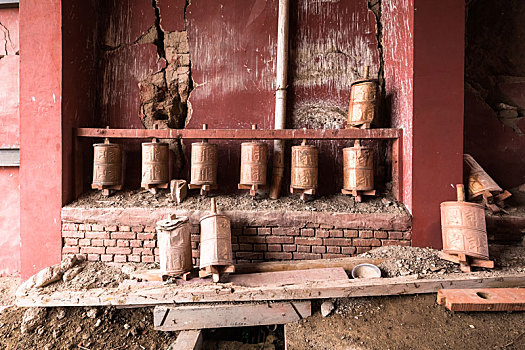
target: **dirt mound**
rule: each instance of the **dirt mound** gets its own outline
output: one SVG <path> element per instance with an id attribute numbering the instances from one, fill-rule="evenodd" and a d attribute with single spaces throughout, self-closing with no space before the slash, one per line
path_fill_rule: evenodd
<path id="1" fill-rule="evenodd" d="M 112 307 L 98 308 L 48 308 L 45 318 L 29 334 L 21 334 L 21 323 L 27 308 L 11 307 L 0 313 L 0 341 L 2 349 L 74 349 L 78 350 L 111 349 L 166 349 L 176 338 L 176 332 L 162 332 L 153 330 L 152 308 L 132 309 L 117 309 Z"/>
<path id="2" fill-rule="evenodd" d="M 403 205 L 398 203 L 392 199 L 376 197 L 367 198 L 362 203 L 356 203 L 352 196 L 334 195 L 317 197 L 310 201 L 304 202 L 297 196 L 290 195 L 281 197 L 278 201 L 269 199 L 265 197 L 253 199 L 248 193 L 236 193 L 234 194 L 214 194 L 219 209 L 227 208 L 231 210 L 285 210 L 306 211 L 362 213 L 398 213 L 402 215 L 407 215 Z M 209 199 L 196 194 L 192 193 L 179 205 L 169 199 L 169 194 L 168 190 L 162 190 L 155 195 L 147 190 L 126 190 L 120 191 L 109 197 L 103 197 L 99 190 L 85 193 L 76 201 L 68 205 L 72 207 L 94 207 L 98 208 L 111 207 L 148 207 L 152 208 L 167 207 L 183 210 L 209 210 Z"/>

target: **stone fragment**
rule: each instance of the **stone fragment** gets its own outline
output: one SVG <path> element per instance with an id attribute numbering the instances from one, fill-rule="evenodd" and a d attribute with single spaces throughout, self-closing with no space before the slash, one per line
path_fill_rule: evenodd
<path id="1" fill-rule="evenodd" d="M 323 317 L 327 317 L 328 316 L 331 314 L 335 307 L 332 301 L 326 301 L 322 303 L 321 308 L 321 313 Z"/>
<path id="2" fill-rule="evenodd" d="M 25 312 L 23 316 L 20 329 L 21 329 L 22 334 L 26 334 L 32 331 L 44 323 L 47 312 L 46 308 L 40 307 L 35 307 L 33 308 L 28 308 Z"/>

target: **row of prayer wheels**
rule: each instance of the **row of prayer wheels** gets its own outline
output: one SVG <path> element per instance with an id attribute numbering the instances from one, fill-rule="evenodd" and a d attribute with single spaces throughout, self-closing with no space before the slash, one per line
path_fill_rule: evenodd
<path id="1" fill-rule="evenodd" d="M 342 193 L 355 196 L 359 201 L 362 195 L 374 195 L 374 179 L 373 152 L 371 148 L 361 146 L 360 141 L 356 140 L 354 146 L 343 149 L 344 177 Z M 318 148 L 303 141 L 301 145 L 293 146 L 291 150 L 291 177 L 290 192 L 300 194 L 302 199 L 307 195 L 315 195 L 318 185 Z M 108 191 L 112 189 L 120 189 L 122 185 L 122 153 L 120 145 L 110 143 L 107 139 L 103 144 L 94 144 L 94 153 L 93 188 Z M 257 191 L 267 186 L 267 161 L 268 151 L 266 143 L 252 141 L 241 144 L 241 157 L 239 189 L 248 189 L 254 197 Z M 142 175 L 141 186 L 154 192 L 159 188 L 168 188 L 169 179 L 169 148 L 167 143 L 154 141 L 142 144 Z M 218 146 L 205 141 L 193 143 L 191 151 L 191 177 L 189 189 L 200 188 L 202 193 L 217 188 Z"/>

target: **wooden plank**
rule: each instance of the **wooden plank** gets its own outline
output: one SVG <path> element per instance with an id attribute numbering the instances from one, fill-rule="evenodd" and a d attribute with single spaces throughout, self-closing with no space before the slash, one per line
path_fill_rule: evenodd
<path id="1" fill-rule="evenodd" d="M 385 261 L 387 259 L 375 259 L 355 257 L 347 257 L 345 258 L 324 259 L 310 260 L 278 261 L 254 263 L 236 264 L 235 267 L 236 272 L 241 274 L 263 272 L 287 271 L 300 270 L 323 268 L 329 268 L 342 267 L 345 271 L 350 272 L 357 265 L 364 263 L 368 263 L 377 265 Z"/>
<path id="2" fill-rule="evenodd" d="M 116 129 L 94 128 L 78 128 L 76 131 L 78 137 L 115 138 L 160 138 L 164 139 L 175 138 L 204 139 L 261 139 L 265 140 L 278 139 L 388 139 L 398 139 L 401 135 L 401 129 L 395 129 L 391 128 L 383 129 L 283 129 L 279 130 L 269 129 L 258 129 L 254 130 L 250 129 L 155 129 Z"/>
<path id="3" fill-rule="evenodd" d="M 186 306 L 156 306 L 154 312 L 154 324 L 155 330 L 166 331 L 174 331 L 196 329 L 221 328 L 226 327 L 240 327 L 289 323 L 294 322 L 311 315 L 311 301 L 295 301 L 293 302 L 261 303 L 231 304 L 196 305 Z"/>
<path id="4" fill-rule="evenodd" d="M 403 178 L 402 157 L 403 153 L 402 146 L 402 129 L 400 129 L 400 138 L 393 140 L 392 145 L 392 192 L 396 200 L 403 203 Z"/>
<path id="5" fill-rule="evenodd" d="M 279 286 L 244 287 L 229 283 L 223 283 L 215 284 L 210 281 L 204 283 L 199 279 L 188 281 L 177 281 L 177 284 L 139 283 L 118 288 L 100 288 L 83 291 L 67 291 L 47 292 L 43 290 L 17 294 L 16 305 L 20 307 L 31 307 L 42 306 L 49 307 L 123 305 L 154 305 L 178 303 L 209 302 L 230 302 L 280 300 L 296 300 L 330 298 L 434 293 L 441 289 L 484 288 L 496 288 L 525 286 L 525 273 L 505 274 L 489 277 L 484 277 L 473 274 L 469 275 L 457 274 L 440 279 L 417 279 L 413 276 L 367 280 L 348 280 L 328 281 Z"/>
<path id="6" fill-rule="evenodd" d="M 189 330 L 187 331 L 183 331 L 179 333 L 176 340 L 169 346 L 167 350 L 202 350 L 203 340 L 202 332 L 199 330 Z"/>
<path id="7" fill-rule="evenodd" d="M 469 263 L 471 266 L 487 268 L 494 268 L 494 261 L 492 260 L 488 260 L 470 257 L 469 258 Z M 455 255 L 445 253 L 445 252 L 440 251 L 438 254 L 440 258 L 455 263 L 460 264 L 461 262 L 460 257 Z"/>
<path id="8" fill-rule="evenodd" d="M 222 282 L 244 287 L 279 286 L 310 283 L 311 282 L 333 281 L 340 280 L 344 281 L 349 279 L 344 269 L 340 267 L 336 268 L 329 268 L 289 271 L 281 271 L 245 274 L 240 274 L 225 276 L 221 279 Z"/>
<path id="9" fill-rule="evenodd" d="M 16 167 L 20 166 L 20 152 L 19 148 L 0 148 L 0 166 L 5 166 Z"/>
<path id="10" fill-rule="evenodd" d="M 445 305 L 450 311 L 525 311 L 525 289 L 521 288 L 486 288 L 482 289 L 459 289 L 439 290 L 437 300 L 439 305 Z"/>

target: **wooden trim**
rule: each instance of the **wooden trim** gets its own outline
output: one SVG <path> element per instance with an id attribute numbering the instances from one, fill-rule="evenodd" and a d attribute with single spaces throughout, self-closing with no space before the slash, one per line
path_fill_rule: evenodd
<path id="1" fill-rule="evenodd" d="M 16 167 L 20 166 L 20 152 L 19 148 L 0 148 L 0 166 L 11 166 Z"/>
<path id="2" fill-rule="evenodd" d="M 182 138 L 191 139 L 258 139 L 262 140 L 283 139 L 399 139 L 402 133 L 402 129 L 284 129 L 280 130 L 270 129 L 263 130 L 259 129 L 164 129 L 116 129 L 94 128 L 78 128 L 76 131 L 78 137 L 111 138 L 149 138 L 172 139 Z"/>
<path id="3" fill-rule="evenodd" d="M 367 280 L 347 280 L 312 282 L 288 285 L 278 285 L 251 287 L 244 287 L 230 283 L 216 284 L 198 279 L 187 282 L 180 281 L 180 285 L 166 285 L 155 283 L 138 283 L 117 288 L 100 288 L 83 291 L 62 291 L 49 293 L 44 290 L 17 294 L 16 305 L 20 307 L 55 307 L 78 306 L 135 305 L 155 305 L 179 303 L 263 301 L 270 300 L 296 300 L 372 296 L 434 293 L 441 289 L 492 288 L 507 288 L 525 286 L 525 273 L 519 274 L 504 274 L 491 277 L 485 277 L 460 274 L 441 279 L 417 279 L 413 277 L 382 278 Z"/>

